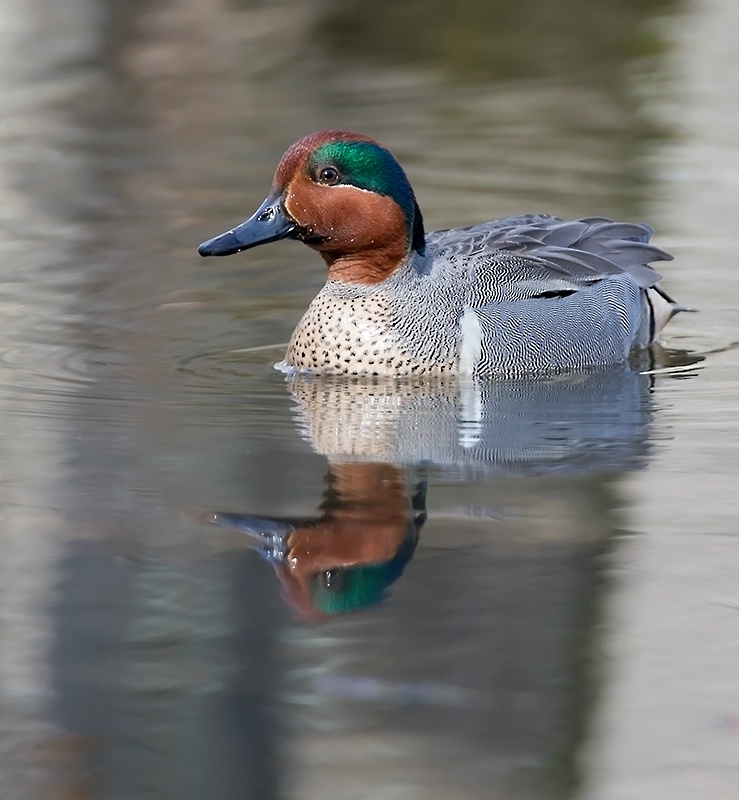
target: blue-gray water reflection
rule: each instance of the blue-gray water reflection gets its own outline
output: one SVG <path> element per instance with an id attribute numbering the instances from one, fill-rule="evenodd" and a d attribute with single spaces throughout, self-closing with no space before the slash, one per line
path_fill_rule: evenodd
<path id="1" fill-rule="evenodd" d="M 649 451 L 653 377 L 636 369 L 621 368 L 540 380 L 487 383 L 284 378 L 278 373 L 233 376 L 231 388 L 256 399 L 241 409 L 236 398 L 185 426 L 194 443 L 212 442 L 198 457 L 202 487 L 191 475 L 179 500 L 180 535 L 145 544 L 168 515 L 143 499 L 139 513 L 118 518 L 115 536 L 71 543 L 59 561 L 51 657 L 56 719 L 86 742 L 88 763 L 133 796 L 160 796 L 166 786 L 193 797 L 206 787 L 228 798 L 242 785 L 249 796 L 280 797 L 300 774 L 293 769 L 295 751 L 347 748 L 330 769 L 374 770 L 387 759 L 362 752 L 375 741 L 396 740 L 406 776 L 433 767 L 447 785 L 501 786 L 512 797 L 557 797 L 575 784 L 575 760 L 592 686 L 587 648 L 603 582 L 603 561 L 619 529 L 617 480 L 646 465 Z M 210 492 L 217 465 L 235 464 L 216 432 L 254 447 L 258 430 L 272 448 L 266 485 L 254 479 L 266 462 L 243 464 L 228 481 L 234 498 L 243 480 L 244 505 L 196 510 Z M 269 515 L 268 509 L 295 507 L 294 460 L 304 444 L 317 454 L 300 467 L 301 493 L 308 500 L 308 471 L 324 490 L 318 513 Z M 225 528 L 213 553 L 204 548 L 214 521 Z M 168 758 L 187 762 L 176 779 L 163 774 Z M 165 434 L 156 449 L 174 453 L 177 446 Z M 259 382 L 281 390 L 288 402 L 278 405 L 270 391 Z M 378 780 L 367 776 L 355 784 L 369 790 Z"/>
<path id="2" fill-rule="evenodd" d="M 363 609 L 380 603 L 413 556 L 427 512 L 428 473 L 433 471 L 436 481 L 490 480 L 497 473 L 520 475 L 557 475 L 560 490 L 570 496 L 566 481 L 587 476 L 591 485 L 643 466 L 648 449 L 652 377 L 629 366 L 586 373 L 523 381 L 417 380 L 299 377 L 289 380 L 298 428 L 316 452 L 329 458 L 320 516 L 307 518 L 263 517 L 230 511 L 205 512 L 201 519 L 246 533 L 253 547 L 273 566 L 290 604 L 305 615 L 319 618 Z M 474 513 L 484 519 L 495 519 L 501 513 L 494 503 L 489 506 L 482 490 Z M 571 504 L 572 524 L 577 525 L 583 510 Z M 524 498 L 528 487 L 521 483 L 519 490 Z"/>

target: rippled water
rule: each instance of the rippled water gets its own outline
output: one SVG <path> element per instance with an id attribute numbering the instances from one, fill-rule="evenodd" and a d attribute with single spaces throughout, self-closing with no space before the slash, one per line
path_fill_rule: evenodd
<path id="1" fill-rule="evenodd" d="M 733 3 L 494 3 L 214 2 L 166 0 L 144 3 L 13 1 L 0 10 L 0 425 L 0 556 L 0 786 L 2 798 L 374 798 L 570 798 L 612 800 L 739 797 L 739 623 L 737 282 L 733 276 L 739 166 L 737 11 Z M 430 230 L 527 210 L 648 220 L 677 259 L 664 267 L 667 290 L 702 313 L 678 317 L 652 361 L 580 376 L 489 384 L 289 379 L 273 369 L 293 326 L 324 278 L 319 258 L 296 243 L 278 244 L 214 263 L 197 258 L 196 244 L 250 214 L 267 192 L 275 163 L 288 143 L 312 129 L 334 126 L 363 130 L 388 143 L 407 167 Z"/>

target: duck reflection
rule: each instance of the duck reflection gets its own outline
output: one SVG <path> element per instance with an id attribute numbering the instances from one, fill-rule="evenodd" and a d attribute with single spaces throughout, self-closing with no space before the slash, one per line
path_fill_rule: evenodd
<path id="1" fill-rule="evenodd" d="M 520 473 L 558 476 L 559 481 L 589 473 L 606 475 L 639 468 L 648 453 L 651 377 L 633 368 L 621 368 L 533 381 L 512 380 L 481 383 L 452 380 L 427 382 L 357 378 L 294 377 L 288 384 L 295 402 L 295 419 L 301 434 L 329 461 L 320 516 L 305 519 L 255 516 L 246 513 L 220 512 L 204 514 L 204 520 L 247 533 L 253 546 L 273 567 L 289 604 L 309 617 L 324 618 L 368 608 L 382 601 L 413 555 L 426 517 L 426 473 L 430 468 L 446 480 L 469 479 L 471 474 Z M 577 501 L 570 504 L 573 521 L 579 514 Z M 569 486 L 567 497 L 579 497 Z"/>
<path id="2" fill-rule="evenodd" d="M 424 482 L 417 483 L 409 498 L 410 482 L 406 471 L 388 463 L 334 463 L 328 469 L 321 516 L 313 519 L 265 518 L 242 514 L 218 512 L 205 517 L 214 523 L 244 531 L 253 539 L 254 545 L 272 565 L 283 586 L 285 597 L 294 608 L 311 617 L 322 618 L 358 610 L 377 604 L 385 597 L 389 586 L 399 578 L 415 550 L 420 530 L 426 518 Z"/>

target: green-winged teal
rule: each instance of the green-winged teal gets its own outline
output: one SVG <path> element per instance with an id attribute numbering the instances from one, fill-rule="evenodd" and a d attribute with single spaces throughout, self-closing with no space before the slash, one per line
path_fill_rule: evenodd
<path id="1" fill-rule="evenodd" d="M 303 138 L 289 148 L 278 165 L 270 194 L 249 220 L 199 246 L 201 256 L 232 254 L 277 239 L 297 238 L 321 253 L 328 267 L 328 280 L 295 328 L 281 366 L 287 370 L 321 373 L 387 375 L 458 373 L 479 376 L 531 374 L 581 369 L 626 361 L 632 349 L 652 344 L 670 318 L 684 307 L 674 302 L 658 284 L 661 277 L 648 263 L 672 257 L 649 243 L 653 228 L 643 223 L 620 223 L 596 216 L 568 222 L 548 215 L 521 215 L 461 228 L 426 233 L 414 193 L 404 171 L 389 150 L 367 136 L 343 131 L 322 131 Z"/>

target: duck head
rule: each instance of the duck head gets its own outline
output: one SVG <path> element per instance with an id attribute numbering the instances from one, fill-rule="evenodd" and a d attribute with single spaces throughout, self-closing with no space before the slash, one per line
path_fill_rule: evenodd
<path id="1" fill-rule="evenodd" d="M 281 239 L 291 238 L 300 240 L 320 253 L 327 264 L 330 279 L 354 283 L 376 283 L 385 279 L 403 263 L 412 250 L 423 252 L 425 236 L 422 217 L 411 186 L 403 170 L 391 152 L 370 137 L 345 131 L 322 131 L 300 139 L 285 152 L 276 170 L 271 193 L 251 217 L 231 230 L 201 244 L 198 251 L 203 256 L 224 256 Z"/>
<path id="2" fill-rule="evenodd" d="M 421 529 L 426 519 L 426 480 L 411 483 L 405 470 L 383 463 L 341 462 L 329 466 L 320 517 L 307 519 L 269 518 L 229 512 L 204 513 L 200 517 L 200 521 L 238 530 L 248 535 L 252 545 L 271 564 L 282 585 L 285 598 L 300 613 L 311 618 L 320 619 L 361 610 L 378 604 L 387 596 L 389 587 L 398 579 L 414 553 Z"/>

